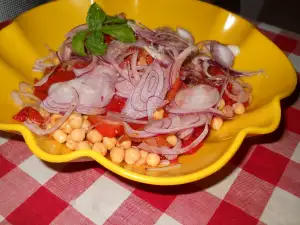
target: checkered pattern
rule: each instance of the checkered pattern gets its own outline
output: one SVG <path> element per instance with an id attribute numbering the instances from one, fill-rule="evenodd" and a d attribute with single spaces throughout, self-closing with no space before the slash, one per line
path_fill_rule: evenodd
<path id="1" fill-rule="evenodd" d="M 34 156 L 22 141 L 14 137 L 9 137 L 2 134 L 0 140 L 0 224 L 25 225 L 89 225 L 94 224 L 117 225 L 137 224 L 150 225 L 177 225 L 181 224 L 194 225 L 218 225 L 222 224 L 231 225 L 279 224 L 292 225 L 300 224 L 300 99 L 284 112 L 285 128 L 279 130 L 270 136 L 268 143 L 254 145 L 250 140 L 246 140 L 234 158 L 221 170 L 209 177 L 194 183 L 175 187 L 161 187 L 139 184 L 116 176 L 95 163 L 76 163 L 52 165 L 41 161 Z M 259 24 L 258 27 L 285 52 L 293 63 L 298 72 L 300 72 L 300 40 L 299 36 L 265 24 Z"/>

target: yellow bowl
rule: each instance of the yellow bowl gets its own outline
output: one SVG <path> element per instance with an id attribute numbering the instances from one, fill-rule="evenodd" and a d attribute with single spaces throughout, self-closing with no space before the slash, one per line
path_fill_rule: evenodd
<path id="1" fill-rule="evenodd" d="M 21 15 L 11 24 L 0 31 L 0 64 L 1 84 L 0 106 L 1 110 L 0 117 L 0 130 L 17 131 L 21 133 L 32 152 L 38 157 L 46 161 L 58 163 L 72 161 L 85 157 L 91 158 L 110 170 L 129 179 L 144 183 L 160 185 L 171 185 L 187 183 L 201 179 L 215 172 L 225 165 L 236 152 L 243 141 L 248 136 L 259 135 L 273 132 L 279 124 L 281 116 L 280 100 L 292 93 L 296 86 L 297 78 L 293 67 L 285 55 L 270 41 L 265 37 L 251 24 L 245 20 L 224 10 L 199 1 L 185 0 L 104 0 L 98 1 L 107 13 L 112 14 L 125 12 L 129 18 L 137 19 L 151 28 L 160 26 L 183 27 L 191 31 L 195 37 L 196 41 L 214 39 L 226 44 L 235 44 L 241 47 L 241 53 L 235 61 L 235 69 L 254 70 L 263 69 L 266 73 L 244 79 L 253 86 L 253 101 L 246 114 L 237 117 L 232 121 L 226 122 L 220 131 L 211 132 L 203 147 L 194 155 L 180 157 L 181 168 L 159 172 L 147 172 L 140 168 L 119 166 L 97 153 L 87 150 L 77 151 L 61 155 L 48 154 L 53 150 L 53 143 L 36 137 L 25 127 L 12 120 L 12 115 L 18 111 L 11 100 L 10 92 L 18 87 L 19 82 L 23 81 L 33 83 L 33 77 L 41 78 L 37 74 L 32 72 L 32 66 L 37 58 L 47 54 L 46 44 L 56 50 L 63 40 L 66 33 L 75 26 L 84 23 L 88 7 L 90 3 L 86 0 L 61 0 L 52 2 L 34 9 Z"/>

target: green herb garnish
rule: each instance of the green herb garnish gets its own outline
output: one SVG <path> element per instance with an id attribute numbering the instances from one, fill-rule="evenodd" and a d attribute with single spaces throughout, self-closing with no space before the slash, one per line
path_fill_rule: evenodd
<path id="1" fill-rule="evenodd" d="M 86 56 L 88 52 L 94 55 L 101 55 L 105 54 L 107 46 L 105 42 L 104 34 L 109 35 L 120 41 L 128 43 L 132 43 L 136 41 L 136 39 L 133 30 L 126 24 L 128 20 L 115 16 L 111 16 L 107 15 L 97 3 L 93 3 L 90 7 L 87 14 L 86 21 L 88 26 L 88 30 L 79 32 L 73 37 L 72 42 L 72 48 L 74 52 L 80 56 Z"/>
<path id="2" fill-rule="evenodd" d="M 86 21 L 90 30 L 94 31 L 95 30 L 99 30 L 104 22 L 106 18 L 106 13 L 95 3 L 93 3 L 90 7 L 88 11 L 88 12 L 87 16 Z"/>
<path id="3" fill-rule="evenodd" d="M 72 48 L 74 52 L 80 56 L 86 56 L 85 47 L 85 40 L 88 33 L 88 31 L 82 31 L 78 32 L 73 38 L 72 41 Z"/>
<path id="4" fill-rule="evenodd" d="M 104 42 L 104 36 L 102 32 L 100 31 L 94 31 L 92 34 L 87 37 L 86 43 L 86 47 L 90 50 L 93 55 L 103 55 L 105 52 L 107 46 Z"/>
<path id="5" fill-rule="evenodd" d="M 127 20 L 125 19 L 119 18 L 121 17 L 113 16 L 107 16 L 105 21 L 104 23 L 105 25 L 110 24 L 123 24 L 127 22 Z"/>
<path id="6" fill-rule="evenodd" d="M 123 42 L 131 43 L 136 41 L 136 39 L 134 33 L 133 33 L 131 28 L 126 24 L 121 24 L 117 25 L 111 25 L 103 26 L 101 29 L 102 32 L 111 36 Z"/>

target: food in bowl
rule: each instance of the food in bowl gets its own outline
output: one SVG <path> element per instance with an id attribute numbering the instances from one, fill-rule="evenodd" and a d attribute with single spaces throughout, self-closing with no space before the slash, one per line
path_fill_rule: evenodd
<path id="1" fill-rule="evenodd" d="M 251 102 L 251 86 L 238 78 L 258 74 L 262 71 L 246 72 L 232 69 L 235 56 L 239 54 L 238 46 L 222 44 L 213 40 L 195 43 L 192 34 L 183 28 L 172 29 L 168 27 L 162 27 L 152 30 L 136 21 L 130 20 L 123 14 L 112 16 L 106 14 L 95 2 L 89 9 L 85 24 L 79 25 L 66 34 L 66 38 L 57 51 L 49 49 L 49 55 L 36 61 L 33 70 L 44 73 L 43 79 L 36 80 L 34 86 L 21 82 L 18 91 L 12 91 L 12 99 L 22 108 L 13 118 L 22 123 L 38 136 L 50 136 L 59 143 L 64 144 L 71 152 L 90 149 L 110 158 L 113 162 L 146 167 L 150 170 L 163 170 L 181 166 L 177 162 L 179 155 L 192 154 L 200 148 L 210 129 L 219 130 L 226 121 L 244 113 Z"/>

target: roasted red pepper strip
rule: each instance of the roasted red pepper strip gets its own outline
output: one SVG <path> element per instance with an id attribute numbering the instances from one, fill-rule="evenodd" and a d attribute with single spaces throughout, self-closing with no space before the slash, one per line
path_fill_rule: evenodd
<path id="1" fill-rule="evenodd" d="M 20 122 L 24 122 L 28 119 L 35 123 L 42 124 L 44 121 L 44 119 L 38 111 L 31 107 L 24 107 L 21 111 L 14 116 L 13 115 L 13 119 L 14 119 Z"/>
<path id="2" fill-rule="evenodd" d="M 28 118 L 33 122 L 40 124 L 44 123 L 45 120 L 38 111 L 31 107 L 29 107 L 29 114 Z"/>
<path id="3" fill-rule="evenodd" d="M 15 115 L 14 114 L 13 119 L 19 121 L 19 122 L 23 122 L 27 120 L 29 115 L 29 107 L 26 107 L 24 108 Z"/>

